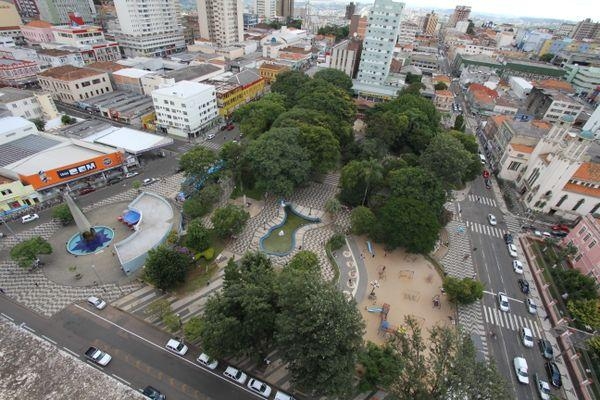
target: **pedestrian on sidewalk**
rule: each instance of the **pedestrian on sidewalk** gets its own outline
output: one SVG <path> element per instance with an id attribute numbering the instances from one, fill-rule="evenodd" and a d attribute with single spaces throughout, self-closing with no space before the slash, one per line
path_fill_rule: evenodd
<path id="1" fill-rule="evenodd" d="M 36 282 L 33 284 L 37 287 L 39 287 L 39 284 Z"/>

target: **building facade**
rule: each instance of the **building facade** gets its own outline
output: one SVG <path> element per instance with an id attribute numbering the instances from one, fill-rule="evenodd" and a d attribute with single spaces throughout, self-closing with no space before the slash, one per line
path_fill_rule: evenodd
<path id="1" fill-rule="evenodd" d="M 572 266 L 583 274 L 589 276 L 594 277 L 598 284 L 600 281 L 600 222 L 596 216 L 589 214 L 582 217 L 582 218 L 562 241 L 562 245 L 572 244 L 579 250 L 573 258 L 571 262 Z"/>
<path id="2" fill-rule="evenodd" d="M 596 39 L 600 38 L 600 23 L 594 22 L 589 18 L 583 20 L 576 24 L 571 33 L 570 37 L 576 40 L 591 39 Z"/>
<path id="3" fill-rule="evenodd" d="M 72 21 L 69 17 L 69 13 L 74 13 L 86 22 L 93 22 L 96 15 L 95 7 L 92 0 L 36 0 L 37 7 L 39 11 L 39 17 L 41 20 L 49 22 L 53 24 L 68 24 Z"/>
<path id="4" fill-rule="evenodd" d="M 243 4 L 242 0 L 198 0 L 197 4 L 200 33 L 200 38 L 213 42 L 218 46 L 224 47 L 239 43 L 243 41 Z"/>
<path id="5" fill-rule="evenodd" d="M 21 25 L 22 21 L 15 4 L 10 1 L 0 0 L 0 27 L 17 27 Z"/>
<path id="6" fill-rule="evenodd" d="M 354 14 L 351 18 L 349 32 L 349 37 L 359 39 L 361 40 L 364 39 L 367 29 L 368 21 L 367 17 L 364 17 L 358 14 Z"/>
<path id="7" fill-rule="evenodd" d="M 48 93 L 36 92 L 8 87 L 0 88 L 0 110 L 4 110 L 12 116 L 17 117 L 21 117 L 29 120 L 32 119 L 48 120 L 56 117 L 58 112 L 54 103 Z"/>
<path id="8" fill-rule="evenodd" d="M 85 63 L 81 54 L 76 52 L 72 53 L 64 50 L 50 49 L 38 49 L 37 52 L 39 64 L 42 68 L 49 68 L 58 67 L 64 65 L 72 65 L 78 67 L 83 67 Z"/>
<path id="9" fill-rule="evenodd" d="M 276 0 L 276 12 L 277 16 L 285 18 L 293 18 L 294 14 L 294 0 Z"/>
<path id="10" fill-rule="evenodd" d="M 431 13 L 427 13 L 423 21 L 422 28 L 421 27 L 423 35 L 432 36 L 436 33 L 437 26 L 439 19 L 438 15 L 433 11 Z"/>
<path id="11" fill-rule="evenodd" d="M 277 13 L 276 0 L 255 0 L 254 3 L 255 9 L 254 7 L 255 12 L 258 16 L 260 18 L 267 21 L 271 20 L 275 18 Z"/>
<path id="12" fill-rule="evenodd" d="M 527 113 L 532 115 L 536 118 L 552 122 L 557 122 L 565 116 L 576 119 L 580 112 L 584 109 L 584 105 L 580 103 L 568 96 L 558 91 L 549 89 L 542 89 L 535 86 L 529 94 L 526 105 L 526 109 Z"/>
<path id="13" fill-rule="evenodd" d="M 21 26 L 21 30 L 24 37 L 29 43 L 37 43 L 50 42 L 54 41 L 54 33 L 52 29 L 53 25 L 45 21 L 38 20 L 34 20 Z"/>
<path id="14" fill-rule="evenodd" d="M 41 88 L 51 93 L 54 99 L 69 104 L 76 104 L 77 102 L 107 93 L 112 92 L 113 88 L 107 73 L 85 68 L 80 68 L 68 65 L 63 67 L 52 68 L 38 74 L 39 83 Z"/>
<path id="15" fill-rule="evenodd" d="M 261 77 L 265 79 L 268 84 L 270 84 L 276 80 L 277 76 L 281 73 L 285 71 L 289 71 L 290 69 L 288 66 L 274 63 L 263 63 L 259 68 L 259 73 Z"/>
<path id="16" fill-rule="evenodd" d="M 332 46 L 331 55 L 330 67 L 344 72 L 351 78 L 355 78 L 358 69 L 362 47 L 362 42 L 359 40 L 344 40 Z"/>
<path id="17" fill-rule="evenodd" d="M 470 18 L 471 6 L 467 6 L 457 5 L 453 13 L 450 17 L 448 23 L 447 27 L 456 27 L 457 23 L 460 21 L 466 21 Z"/>
<path id="18" fill-rule="evenodd" d="M 39 18 L 39 11 L 36 0 L 13 0 L 19 14 L 23 19 L 35 19 Z"/>
<path id="19" fill-rule="evenodd" d="M 206 83 L 215 87 L 216 91 L 217 105 L 219 109 L 219 115 L 226 119 L 230 118 L 233 112 L 241 106 L 260 97 L 264 92 L 266 80 L 260 76 L 258 70 L 246 69 L 223 81 L 206 81 Z"/>
<path id="20" fill-rule="evenodd" d="M 26 87 L 34 84 L 38 81 L 36 76 L 39 71 L 39 67 L 37 63 L 33 61 L 23 60 L 17 60 L 9 58 L 0 58 L 0 83 L 8 86 L 19 87 Z"/>

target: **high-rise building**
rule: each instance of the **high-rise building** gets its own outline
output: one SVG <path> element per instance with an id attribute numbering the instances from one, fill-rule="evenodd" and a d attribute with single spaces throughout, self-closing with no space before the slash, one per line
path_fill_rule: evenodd
<path id="1" fill-rule="evenodd" d="M 254 0 L 255 9 L 255 13 L 259 16 L 258 17 L 267 21 L 275 18 L 277 13 L 276 6 L 276 0 Z"/>
<path id="2" fill-rule="evenodd" d="M 84 22 L 93 22 L 94 18 L 96 14 L 95 7 L 92 0 L 36 0 L 32 2 L 25 0 L 18 0 L 16 5 L 22 16 L 25 17 L 22 13 L 30 14 L 34 14 L 36 7 L 39 14 L 38 17 L 42 20 L 46 21 L 55 25 L 60 24 L 69 24 L 71 21 L 68 15 L 70 13 L 76 13 L 82 18 Z"/>
<path id="3" fill-rule="evenodd" d="M 397 41 L 398 44 L 409 44 L 414 43 L 417 34 L 419 29 L 418 25 L 408 20 L 404 20 L 401 24 L 399 29 Z"/>
<path id="4" fill-rule="evenodd" d="M 286 18 L 292 18 L 294 15 L 294 0 L 277 0 L 276 8 L 277 10 L 276 12 L 278 16 Z"/>
<path id="5" fill-rule="evenodd" d="M 352 15 L 349 30 L 349 37 L 363 39 L 365 35 L 367 27 L 367 18 L 357 14 Z"/>
<path id="6" fill-rule="evenodd" d="M 32 19 L 38 19 L 40 13 L 37 5 L 36 0 L 13 0 L 14 3 L 19 13 L 22 18 L 27 20 Z"/>
<path id="7" fill-rule="evenodd" d="M 469 19 L 471 8 L 470 6 L 463 6 L 459 5 L 455 7 L 455 9 L 448 22 L 448 27 L 455 27 L 458 21 L 465 21 Z"/>
<path id="8" fill-rule="evenodd" d="M 346 19 L 350 20 L 354 14 L 356 10 L 356 5 L 354 2 L 350 2 L 347 6 L 346 4 L 345 15 L 345 19 Z"/>
<path id="9" fill-rule="evenodd" d="M 596 22 L 592 22 L 590 18 L 580 21 L 574 28 L 570 35 L 570 37 L 576 40 L 591 39 L 596 39 L 600 38 L 600 23 Z"/>
<path id="10" fill-rule="evenodd" d="M 115 35 L 125 55 L 130 57 L 139 56 L 163 56 L 182 51 L 186 49 L 178 0 L 113 0 L 119 24 L 119 28 Z"/>
<path id="11" fill-rule="evenodd" d="M 424 35 L 433 36 L 435 33 L 438 22 L 439 19 L 437 14 L 433 11 L 431 13 L 427 13 L 423 21 L 422 30 L 422 31 Z"/>
<path id="12" fill-rule="evenodd" d="M 197 4 L 200 33 L 200 38 L 213 42 L 219 46 L 227 46 L 238 43 L 243 42 L 243 4 L 242 0 L 198 0 Z"/>
<path id="13" fill-rule="evenodd" d="M 384 90 L 388 83 L 387 80 L 399 30 L 401 14 L 404 8 L 404 3 L 391 0 L 376 0 L 368 16 L 368 25 L 360 60 L 359 69 L 356 80 L 358 85 L 355 84 L 359 93 L 362 91 L 368 92 L 373 95 L 379 95 L 389 97 L 398 90 Z"/>

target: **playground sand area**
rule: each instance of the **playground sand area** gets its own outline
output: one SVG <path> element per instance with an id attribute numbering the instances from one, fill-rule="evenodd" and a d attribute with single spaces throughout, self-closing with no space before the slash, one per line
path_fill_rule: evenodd
<path id="1" fill-rule="evenodd" d="M 389 332 L 396 331 L 404 322 L 405 316 L 412 315 L 421 326 L 424 336 L 428 337 L 428 329 L 436 325 L 454 325 L 456 312 L 454 305 L 449 302 L 442 290 L 442 279 L 432 264 L 421 255 L 407 253 L 403 250 L 396 250 L 392 252 L 385 252 L 382 246 L 375 244 L 373 246 L 375 257 L 367 250 L 364 239 L 360 246 L 368 276 L 368 290 L 363 299 L 358 305 L 366 326 L 364 339 L 378 344 L 384 344 L 390 333 L 380 330 L 382 313 L 378 312 L 369 312 L 368 308 L 380 308 L 385 304 L 389 304 L 389 311 L 387 315 L 388 327 Z M 369 299 L 372 287 L 370 283 L 377 280 L 379 287 L 375 289 L 376 299 Z"/>

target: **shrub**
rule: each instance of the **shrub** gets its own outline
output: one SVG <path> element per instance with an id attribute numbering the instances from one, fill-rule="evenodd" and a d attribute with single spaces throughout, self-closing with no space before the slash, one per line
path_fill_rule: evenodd
<path id="1" fill-rule="evenodd" d="M 345 236 L 341 234 L 334 234 L 329 240 L 330 245 L 332 250 L 337 250 L 344 246 L 346 242 L 345 241 Z"/>

